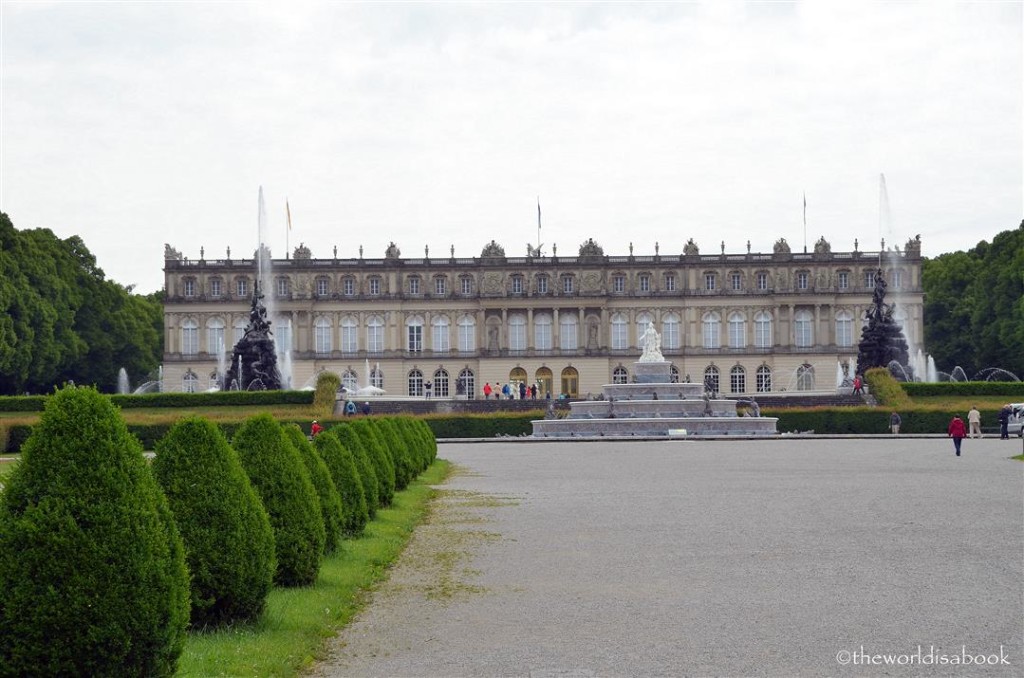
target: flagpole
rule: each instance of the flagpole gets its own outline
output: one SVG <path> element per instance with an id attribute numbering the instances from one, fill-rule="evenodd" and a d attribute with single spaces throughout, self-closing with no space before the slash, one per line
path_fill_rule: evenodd
<path id="1" fill-rule="evenodd" d="M 537 200 L 538 214 L 538 218 L 537 249 L 537 253 L 540 257 L 540 251 L 541 243 L 540 239 L 541 223 L 541 209 L 538 194 Z"/>
<path id="2" fill-rule="evenodd" d="M 292 228 L 291 223 L 290 207 L 287 197 L 286 199 L 286 212 L 287 218 L 286 241 L 286 258 L 290 257 L 289 256 L 290 248 L 289 239 L 291 228 Z"/>
<path id="3" fill-rule="evenodd" d="M 806 198 L 806 194 L 804 191 L 803 200 L 803 247 L 804 253 L 807 253 L 807 246 L 806 229 L 807 225 L 806 214 L 807 205 Z"/>

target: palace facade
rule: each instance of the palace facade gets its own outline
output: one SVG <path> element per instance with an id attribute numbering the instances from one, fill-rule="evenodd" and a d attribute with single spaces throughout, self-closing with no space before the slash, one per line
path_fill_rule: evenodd
<path id="1" fill-rule="evenodd" d="M 576 255 L 509 257 L 494 240 L 476 257 L 403 258 L 394 244 L 379 258 L 316 258 L 302 245 L 289 258 L 273 260 L 263 273 L 265 300 L 274 328 L 282 372 L 295 389 L 312 384 L 320 370 L 334 371 L 351 387 L 375 385 L 394 395 L 422 395 L 429 381 L 434 397 L 480 397 L 484 384 L 537 383 L 542 395 L 581 397 L 600 393 L 603 384 L 631 382 L 633 365 L 642 351 L 638 342 L 649 322 L 661 333 L 661 352 L 672 364 L 673 379 L 697 381 L 710 379 L 724 396 L 799 390 L 834 390 L 839 366 L 855 361 L 865 310 L 871 305 L 875 273 L 881 268 L 912 351 L 923 338 L 920 238 L 914 238 L 902 249 L 874 252 L 836 252 L 821 238 L 810 253 L 794 253 L 782 238 L 771 253 L 741 253 L 702 254 L 692 238 L 679 255 L 608 256 L 593 239 L 582 244 Z M 165 250 L 165 347 L 163 373 L 165 390 L 204 390 L 212 386 L 247 324 L 258 267 L 254 259 L 188 259 L 168 245 Z"/>

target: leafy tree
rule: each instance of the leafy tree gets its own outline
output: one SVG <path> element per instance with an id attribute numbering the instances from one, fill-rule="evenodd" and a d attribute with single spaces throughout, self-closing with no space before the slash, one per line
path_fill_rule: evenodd
<path id="1" fill-rule="evenodd" d="M 185 544 L 189 569 L 191 573 L 192 625 L 199 628 L 255 619 L 262 613 L 276 568 L 273 533 L 268 515 L 234 451 L 219 427 L 200 417 L 190 417 L 176 423 L 164 438 L 157 443 L 153 471 L 166 496 Z"/>
<path id="2" fill-rule="evenodd" d="M 0 675 L 170 676 L 174 673 L 183 645 L 189 614 L 189 580 L 182 541 L 165 500 L 146 464 L 139 441 L 130 435 L 117 409 L 94 389 L 64 388 L 48 399 L 44 413 L 22 449 L 22 457 L 0 499 Z"/>

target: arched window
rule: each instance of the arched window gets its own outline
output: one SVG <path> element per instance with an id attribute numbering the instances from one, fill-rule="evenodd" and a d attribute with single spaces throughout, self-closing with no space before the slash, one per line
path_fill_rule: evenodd
<path id="1" fill-rule="evenodd" d="M 408 352 L 417 353 L 423 351 L 423 319 L 419 316 L 413 316 L 408 318 L 406 323 L 407 335 L 407 343 L 406 347 Z"/>
<path id="2" fill-rule="evenodd" d="M 730 392 L 737 394 L 743 393 L 746 391 L 745 370 L 742 366 L 736 365 L 730 369 Z"/>
<path id="3" fill-rule="evenodd" d="M 739 312 L 731 312 L 728 317 L 729 346 L 732 348 L 744 348 L 746 345 L 746 337 L 745 316 Z"/>
<path id="4" fill-rule="evenodd" d="M 513 385 L 518 386 L 518 383 L 526 382 L 528 376 L 526 370 L 520 367 L 516 367 L 511 370 L 509 376 L 509 380 Z"/>
<path id="5" fill-rule="evenodd" d="M 703 338 L 703 346 L 707 349 L 717 349 L 721 347 L 720 329 L 721 323 L 721 316 L 716 312 L 709 312 L 702 315 Z"/>
<path id="6" fill-rule="evenodd" d="M 621 366 L 617 366 L 612 373 L 612 384 L 624 384 L 628 383 L 628 373 L 625 367 Z"/>
<path id="7" fill-rule="evenodd" d="M 836 344 L 840 347 L 849 347 L 853 345 L 853 317 L 851 312 L 845 309 L 840 311 L 836 314 Z"/>
<path id="8" fill-rule="evenodd" d="M 537 370 L 535 375 L 539 390 L 538 397 L 545 398 L 548 394 L 552 394 L 553 384 L 553 373 L 548 367 L 542 367 Z"/>
<path id="9" fill-rule="evenodd" d="M 276 320 L 274 343 L 275 341 L 275 350 L 279 353 L 285 353 L 292 350 L 292 330 L 291 319 L 287 317 L 281 317 Z"/>
<path id="10" fill-rule="evenodd" d="M 246 327 L 246 320 L 240 318 L 236 318 L 233 324 L 233 333 L 232 346 L 237 345 L 244 335 Z"/>
<path id="11" fill-rule="evenodd" d="M 198 375 L 189 368 L 182 377 L 182 391 L 186 393 L 195 393 L 198 391 L 199 383 Z"/>
<path id="12" fill-rule="evenodd" d="M 358 339 L 359 329 L 356 317 L 349 315 L 345 315 L 341 320 L 341 349 L 343 353 L 354 353 L 358 352 Z"/>
<path id="13" fill-rule="evenodd" d="M 720 372 L 716 365 L 709 365 L 706 369 L 704 375 L 704 381 L 705 387 L 717 393 L 720 391 Z"/>
<path id="14" fill-rule="evenodd" d="M 756 348 L 771 348 L 773 344 L 772 335 L 772 318 L 771 314 L 765 311 L 758 311 L 754 317 L 754 339 Z"/>
<path id="15" fill-rule="evenodd" d="M 670 383 L 679 383 L 679 370 L 673 363 L 670 367 Z"/>
<path id="16" fill-rule="evenodd" d="M 576 314 L 570 313 L 561 313 L 559 318 L 560 330 L 560 349 L 568 351 L 575 351 L 578 347 L 578 318 Z"/>
<path id="17" fill-rule="evenodd" d="M 418 369 L 413 369 L 408 374 L 408 395 L 413 396 L 423 396 L 423 373 Z"/>
<path id="18" fill-rule="evenodd" d="M 356 373 L 350 369 L 346 369 L 342 375 L 342 385 L 346 390 L 354 392 L 358 389 L 358 378 Z"/>
<path id="19" fill-rule="evenodd" d="M 225 324 L 222 318 L 212 318 L 207 321 L 207 338 L 208 342 L 207 352 L 216 356 L 226 352 L 225 337 Z"/>
<path id="20" fill-rule="evenodd" d="M 371 353 L 382 353 L 384 350 L 384 321 L 382 317 L 378 315 L 372 315 L 366 320 L 367 338 L 367 351 Z"/>
<path id="21" fill-rule="evenodd" d="M 567 367 L 562 370 L 561 377 L 561 393 L 566 395 L 567 397 L 574 398 L 578 397 L 578 385 L 579 375 L 577 370 L 572 367 Z"/>
<path id="22" fill-rule="evenodd" d="M 663 315 L 662 324 L 662 348 L 670 350 L 675 350 L 681 348 L 680 333 L 680 317 L 675 313 L 668 313 Z"/>
<path id="23" fill-rule="evenodd" d="M 648 326 L 653 321 L 653 317 L 650 313 L 644 312 L 636 314 L 636 330 L 637 348 L 642 351 L 643 348 L 640 344 L 641 339 L 644 335 Z"/>
<path id="24" fill-rule="evenodd" d="M 513 351 L 525 351 L 527 347 L 527 327 L 526 316 L 521 314 L 512 314 L 508 317 L 509 339 L 509 349 Z"/>
<path id="25" fill-rule="evenodd" d="M 475 318 L 470 315 L 463 315 L 458 320 L 458 350 L 463 353 L 471 353 L 475 351 Z"/>
<path id="26" fill-rule="evenodd" d="M 433 374 L 433 385 L 432 389 L 434 397 L 445 398 L 449 397 L 449 374 L 444 368 L 440 368 Z"/>
<path id="27" fill-rule="evenodd" d="M 536 350 L 541 351 L 550 351 L 552 348 L 552 316 L 542 313 L 534 316 L 535 346 Z"/>
<path id="28" fill-rule="evenodd" d="M 332 350 L 332 331 L 330 319 L 324 316 L 318 316 L 314 322 L 314 351 L 319 354 L 329 354 Z"/>
<path id="29" fill-rule="evenodd" d="M 195 319 L 189 318 L 184 320 L 181 327 L 182 337 L 182 347 L 181 352 L 185 355 L 196 355 L 199 351 L 199 327 L 198 323 Z"/>
<path id="30" fill-rule="evenodd" d="M 435 353 L 448 353 L 450 350 L 450 325 L 448 317 L 442 315 L 433 317 L 431 321 L 432 329 L 432 346 Z M 436 391 L 435 394 L 439 395 Z"/>
<path id="31" fill-rule="evenodd" d="M 384 387 L 384 376 L 382 370 L 378 367 L 374 367 L 370 373 L 370 385 L 376 388 L 383 389 Z"/>
<path id="32" fill-rule="evenodd" d="M 772 373 L 770 367 L 763 365 L 759 366 L 756 373 L 756 391 L 759 393 L 764 393 L 772 391 Z"/>
<path id="33" fill-rule="evenodd" d="M 813 317 L 811 312 L 805 309 L 796 311 L 794 319 L 794 329 L 796 346 L 802 348 L 807 348 L 812 347 L 814 343 L 813 336 Z"/>
<path id="34" fill-rule="evenodd" d="M 797 368 L 797 391 L 807 391 L 814 390 L 815 386 L 815 375 L 813 366 L 805 363 Z"/>
<path id="35" fill-rule="evenodd" d="M 611 349 L 616 350 L 626 349 L 629 347 L 628 338 L 628 322 L 625 315 L 621 313 L 616 313 L 611 316 Z"/>
<path id="36" fill-rule="evenodd" d="M 464 368 L 459 374 L 456 389 L 456 395 L 463 395 L 469 399 L 475 399 L 475 376 L 473 371 L 468 368 Z"/>

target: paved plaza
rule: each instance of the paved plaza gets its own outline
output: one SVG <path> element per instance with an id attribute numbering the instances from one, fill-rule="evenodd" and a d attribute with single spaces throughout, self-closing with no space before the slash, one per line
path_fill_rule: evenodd
<path id="1" fill-rule="evenodd" d="M 321 676 L 403 676 L 954 675 L 999 676 L 1024 675 L 1022 576 L 1024 569 L 1024 464 L 1007 458 L 1022 451 L 1020 441 L 965 440 L 963 458 L 955 457 L 948 439 L 874 437 L 861 439 L 776 439 L 759 441 L 695 441 L 442 444 L 439 454 L 459 467 L 444 487 L 433 512 L 367 608 L 334 643 L 331 657 L 314 671 Z"/>

